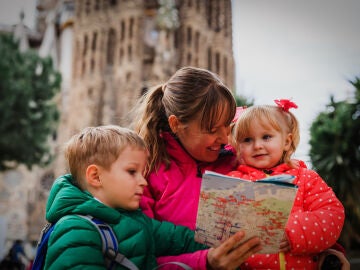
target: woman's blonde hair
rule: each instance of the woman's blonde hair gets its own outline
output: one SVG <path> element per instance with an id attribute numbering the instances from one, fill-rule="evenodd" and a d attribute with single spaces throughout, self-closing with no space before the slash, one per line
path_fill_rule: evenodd
<path id="1" fill-rule="evenodd" d="M 161 132 L 166 131 L 171 132 L 168 121 L 169 115 L 175 115 L 181 123 L 185 124 L 196 118 L 200 119 L 200 126 L 202 130 L 210 131 L 223 115 L 226 114 L 226 125 L 230 125 L 236 110 L 236 103 L 231 91 L 224 85 L 217 75 L 205 69 L 190 67 L 183 67 L 176 72 L 165 84 L 157 86 L 150 90 L 142 97 L 132 113 L 134 115 L 131 127 L 143 138 L 149 147 L 150 157 L 147 173 L 153 171 L 163 161 L 168 168 L 170 163 L 170 159 L 166 149 L 165 143 L 160 134 Z"/>
<path id="2" fill-rule="evenodd" d="M 72 137 L 64 146 L 65 157 L 68 163 L 69 170 L 72 175 L 75 182 L 80 188 L 84 188 L 84 181 L 86 168 L 91 164 L 95 164 L 103 167 L 109 170 L 114 161 L 115 162 L 123 150 L 128 146 L 138 149 L 143 149 L 146 151 L 145 143 L 140 136 L 133 131 L 129 129 L 113 125 L 106 125 L 108 126 L 88 127 Z"/>
<path id="3" fill-rule="evenodd" d="M 271 127 L 285 135 L 291 132 L 292 136 L 292 140 L 289 151 L 284 152 L 281 163 L 286 163 L 293 167 L 297 165 L 291 161 L 291 155 L 295 152 L 300 140 L 299 128 L 299 124 L 297 119 L 291 112 L 283 110 L 283 109 L 277 106 L 267 105 L 254 105 L 244 110 L 237 120 L 234 127 L 233 126 L 231 143 L 237 150 L 239 146 L 239 143 L 243 141 L 248 135 L 251 128 L 254 122 L 256 122 L 266 127 Z"/>

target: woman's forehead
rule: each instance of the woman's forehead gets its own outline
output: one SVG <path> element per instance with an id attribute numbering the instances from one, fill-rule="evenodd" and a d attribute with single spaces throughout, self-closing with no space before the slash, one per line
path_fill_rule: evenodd
<path id="1" fill-rule="evenodd" d="M 222 126 L 229 126 L 234 116 L 230 115 L 231 113 L 229 106 L 216 106 L 218 107 L 214 107 L 212 111 L 207 114 L 205 112 L 201 120 L 201 126 L 207 128 L 212 128 Z"/>

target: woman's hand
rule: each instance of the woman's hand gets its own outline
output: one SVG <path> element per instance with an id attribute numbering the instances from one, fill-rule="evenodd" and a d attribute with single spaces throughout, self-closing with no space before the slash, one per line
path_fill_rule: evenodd
<path id="1" fill-rule="evenodd" d="M 224 270 L 222 269 L 230 270 L 238 268 L 247 258 L 261 250 L 260 239 L 257 237 L 250 238 L 250 239 L 239 245 L 239 244 L 245 235 L 243 231 L 239 231 L 219 246 L 215 248 L 210 248 L 207 257 L 207 261 L 209 269 L 215 270 Z"/>

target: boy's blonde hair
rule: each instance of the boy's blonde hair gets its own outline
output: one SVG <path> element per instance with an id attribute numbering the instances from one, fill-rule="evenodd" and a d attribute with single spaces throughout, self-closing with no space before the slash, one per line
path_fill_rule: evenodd
<path id="1" fill-rule="evenodd" d="M 295 152 L 300 140 L 299 127 L 298 121 L 294 115 L 290 111 L 285 111 L 281 108 L 277 106 L 267 105 L 254 105 L 244 110 L 237 120 L 232 130 L 232 143 L 235 148 L 238 149 L 239 143 L 243 141 L 248 135 L 253 123 L 256 122 L 265 127 L 270 127 L 285 135 L 291 132 L 292 136 L 292 140 L 289 151 L 284 152 L 281 163 L 286 163 L 293 167 L 297 165 L 291 161 L 291 155 Z"/>
<path id="2" fill-rule="evenodd" d="M 70 172 L 72 175 L 76 185 L 83 189 L 84 189 L 84 182 L 86 169 L 89 165 L 94 164 L 104 167 L 106 169 L 110 169 L 111 166 L 116 160 L 124 149 L 128 146 L 146 151 L 146 145 L 142 138 L 133 131 L 129 129 L 113 125 L 105 125 L 107 126 L 88 127 L 72 137 L 65 145 L 64 151 L 66 160 L 67 160 Z"/>

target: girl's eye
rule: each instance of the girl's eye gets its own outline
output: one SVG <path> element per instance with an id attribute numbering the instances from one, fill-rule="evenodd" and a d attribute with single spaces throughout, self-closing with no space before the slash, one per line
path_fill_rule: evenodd
<path id="1" fill-rule="evenodd" d="M 250 142 L 251 142 L 251 138 L 244 138 L 243 142 L 247 143 Z"/>
<path id="2" fill-rule="evenodd" d="M 128 173 L 131 175 L 135 175 L 136 174 L 136 170 L 130 169 L 129 168 Z"/>
<path id="3" fill-rule="evenodd" d="M 271 138 L 271 135 L 264 135 L 263 138 L 265 140 L 267 140 Z"/>

